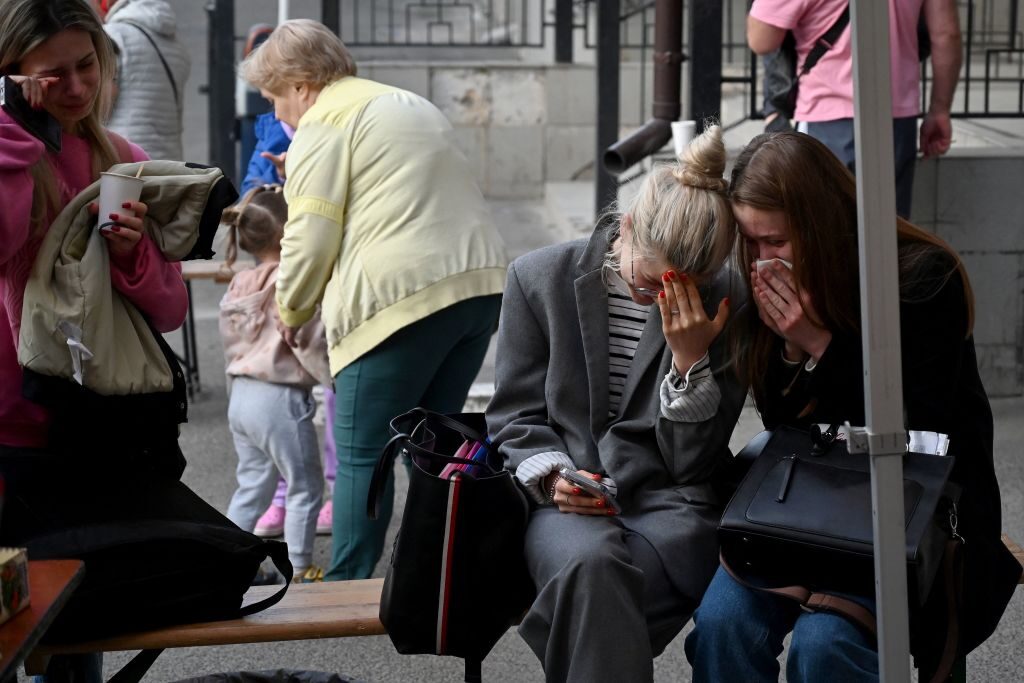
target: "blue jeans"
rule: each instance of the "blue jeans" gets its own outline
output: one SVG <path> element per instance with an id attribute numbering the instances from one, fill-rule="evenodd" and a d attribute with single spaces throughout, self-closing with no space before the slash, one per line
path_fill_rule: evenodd
<path id="1" fill-rule="evenodd" d="M 685 654 L 693 667 L 693 683 L 735 681 L 750 683 L 778 680 L 780 669 L 779 656 L 783 650 L 783 640 L 789 631 L 793 633 L 787 660 L 786 676 L 789 683 L 866 683 L 879 681 L 877 652 L 871 639 L 857 626 L 842 616 L 821 612 L 813 613 L 805 612 L 791 600 L 742 586 L 720 567 L 694 616 L 695 627 L 685 640 Z M 874 600 L 851 596 L 843 596 L 855 600 L 874 612 Z"/>
<path id="2" fill-rule="evenodd" d="M 910 219 L 914 174 L 918 140 L 917 116 L 893 119 L 894 170 L 897 214 L 906 219 Z M 818 122 L 808 122 L 807 133 L 824 143 L 847 167 L 851 172 L 856 173 L 855 158 L 854 120 L 850 118 Z"/>

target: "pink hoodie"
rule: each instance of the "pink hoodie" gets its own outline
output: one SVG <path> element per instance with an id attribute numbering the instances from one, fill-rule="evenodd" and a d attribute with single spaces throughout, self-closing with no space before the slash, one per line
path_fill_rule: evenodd
<path id="1" fill-rule="evenodd" d="M 279 263 L 275 261 L 267 261 L 253 268 L 241 271 L 234 276 L 225 295 L 220 303 L 220 330 L 225 351 L 226 374 L 230 376 L 244 376 L 267 382 L 304 387 L 331 383 L 324 326 L 318 314 L 299 329 L 296 348 L 289 347 L 277 331 L 278 313 L 275 298 L 275 288 Z"/>
<path id="2" fill-rule="evenodd" d="M 43 145 L 0 110 L 0 185 L 5 191 L 5 203 L 0 215 L 0 445 L 37 448 L 46 447 L 49 418 L 46 409 L 21 397 L 22 370 L 17 361 L 17 347 L 25 286 L 41 242 L 41 236 L 32 237 L 30 221 L 33 185 L 29 169 L 45 153 Z M 168 332 L 180 327 L 187 311 L 188 300 L 179 264 L 168 263 L 152 241 L 146 235 L 126 258 L 111 257 L 110 277 L 114 288 L 146 315 L 159 332 Z M 95 180 L 92 174 L 90 149 L 85 139 L 64 133 L 60 154 L 45 152 L 55 170 L 62 207 Z M 132 162 L 149 159 L 140 148 L 131 144 Z"/>

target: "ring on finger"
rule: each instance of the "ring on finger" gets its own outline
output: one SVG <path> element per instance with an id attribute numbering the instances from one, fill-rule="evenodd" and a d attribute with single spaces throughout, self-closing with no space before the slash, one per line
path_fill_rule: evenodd
<path id="1" fill-rule="evenodd" d="M 671 313 L 672 316 L 675 316 L 680 315 L 680 311 L 677 309 L 672 309 L 670 313 Z"/>

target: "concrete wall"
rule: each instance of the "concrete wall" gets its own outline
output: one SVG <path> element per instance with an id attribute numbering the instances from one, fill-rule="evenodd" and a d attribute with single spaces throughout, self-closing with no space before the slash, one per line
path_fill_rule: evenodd
<path id="1" fill-rule="evenodd" d="M 431 62 L 418 65 L 407 62 L 368 61 L 360 63 L 360 75 L 410 90 L 431 100 L 445 113 L 456 129 L 456 140 L 477 170 L 484 194 L 492 198 L 537 198 L 543 196 L 546 182 L 592 178 L 595 138 L 595 109 L 596 85 L 593 66 L 502 63 L 474 66 L 453 62 Z M 623 65 L 620 117 L 623 128 L 640 125 L 641 80 L 639 64 Z M 645 91 L 649 100 L 650 84 Z"/>
<path id="2" fill-rule="evenodd" d="M 946 157 L 918 163 L 915 180 L 913 222 L 943 237 L 962 255 L 971 278 L 976 300 L 975 337 L 982 376 L 990 397 L 1024 394 L 1024 183 L 1024 149 L 958 149 L 954 148 Z"/>

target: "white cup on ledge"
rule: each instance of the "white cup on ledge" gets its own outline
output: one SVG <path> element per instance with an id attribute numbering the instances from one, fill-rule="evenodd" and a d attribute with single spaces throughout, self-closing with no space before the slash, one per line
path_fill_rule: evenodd
<path id="1" fill-rule="evenodd" d="M 671 121 L 671 127 L 674 149 L 676 158 L 680 158 L 690 141 L 695 137 L 696 131 L 696 120 Z"/>

